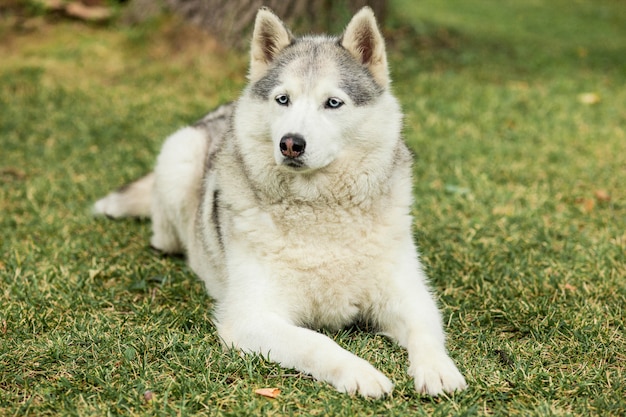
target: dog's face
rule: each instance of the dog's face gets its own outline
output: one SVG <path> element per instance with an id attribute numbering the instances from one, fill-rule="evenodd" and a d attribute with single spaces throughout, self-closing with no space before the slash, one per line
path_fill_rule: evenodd
<path id="1" fill-rule="evenodd" d="M 295 39 L 278 18 L 269 11 L 261 10 L 257 16 L 251 50 L 250 83 L 247 93 L 246 109 L 240 113 L 247 115 L 241 135 L 246 138 L 255 137 L 257 146 L 271 143 L 271 153 L 274 163 L 283 169 L 294 172 L 309 172 L 326 167 L 340 157 L 349 158 L 385 145 L 386 137 L 398 137 L 399 120 L 386 120 L 384 114 L 390 115 L 388 106 L 396 106 L 395 101 L 387 91 L 389 81 L 383 40 L 370 9 L 354 16 L 342 38 L 318 36 Z"/>
<path id="2" fill-rule="evenodd" d="M 366 116 L 372 112 L 364 107 L 374 105 L 384 90 L 373 79 L 362 66 L 358 64 L 346 50 L 325 38 L 311 38 L 300 40 L 283 51 L 263 77 L 253 85 L 252 92 L 255 98 L 264 102 L 275 162 L 281 166 L 298 171 L 316 170 L 328 166 L 347 146 L 359 146 L 359 128 L 367 123 Z M 360 135 L 368 139 L 370 135 Z"/>

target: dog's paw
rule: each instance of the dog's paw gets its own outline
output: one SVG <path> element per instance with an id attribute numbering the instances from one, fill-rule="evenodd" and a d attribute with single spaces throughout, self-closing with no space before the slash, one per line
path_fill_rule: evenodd
<path id="1" fill-rule="evenodd" d="M 114 192 L 97 201 L 92 208 L 92 214 L 98 216 L 105 216 L 112 219 L 117 219 L 125 216 L 125 213 L 121 204 L 121 198 L 119 193 Z"/>
<path id="2" fill-rule="evenodd" d="M 450 393 L 463 390 L 467 388 L 467 384 L 463 376 L 457 368 L 452 360 L 444 353 L 439 353 L 434 356 L 426 357 L 412 364 L 409 369 L 409 373 L 414 379 L 416 390 L 420 393 L 432 396 L 437 396 L 443 393 Z"/>
<path id="3" fill-rule="evenodd" d="M 393 388 L 393 383 L 383 374 L 366 361 L 360 358 L 349 363 L 344 363 L 341 368 L 336 370 L 335 375 L 332 379 L 331 382 L 338 391 L 353 394 L 357 393 L 363 397 L 376 398 L 380 398 L 392 392 Z"/>

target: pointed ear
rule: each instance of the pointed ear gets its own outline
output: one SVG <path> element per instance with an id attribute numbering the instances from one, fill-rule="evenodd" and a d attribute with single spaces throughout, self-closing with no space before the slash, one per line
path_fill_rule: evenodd
<path id="1" fill-rule="evenodd" d="M 346 49 L 354 56 L 356 60 L 369 69 L 377 83 L 383 87 L 387 87 L 389 83 L 389 78 L 386 54 L 384 40 L 378 28 L 376 20 L 372 9 L 366 6 L 356 13 L 349 23 L 341 39 L 341 45 Z"/>
<path id="2" fill-rule="evenodd" d="M 261 78 L 265 73 L 269 65 L 280 51 L 290 44 L 294 39 L 289 30 L 277 16 L 267 8 L 263 7 L 258 11 L 255 22 L 251 46 L 251 57 L 249 73 L 249 77 L 250 81 L 255 81 Z"/>

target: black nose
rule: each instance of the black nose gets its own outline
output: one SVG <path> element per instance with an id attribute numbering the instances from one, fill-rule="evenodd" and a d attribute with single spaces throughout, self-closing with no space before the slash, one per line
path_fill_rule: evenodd
<path id="1" fill-rule="evenodd" d="M 306 142 L 303 136 L 299 134 L 286 134 L 281 138 L 280 143 L 280 148 L 282 155 L 288 158 L 296 158 L 300 156 L 305 152 Z"/>

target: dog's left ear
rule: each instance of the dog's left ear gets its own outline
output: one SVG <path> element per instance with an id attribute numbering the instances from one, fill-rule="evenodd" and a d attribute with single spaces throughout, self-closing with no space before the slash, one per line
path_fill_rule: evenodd
<path id="1" fill-rule="evenodd" d="M 365 6 L 358 12 L 354 16 L 349 23 L 341 39 L 341 45 L 346 49 L 362 64 L 367 67 L 373 76 L 377 83 L 383 87 L 387 87 L 389 83 L 389 78 L 386 54 L 384 40 L 378 26 L 373 12 L 370 7 Z"/>
<path id="2" fill-rule="evenodd" d="M 249 78 L 251 82 L 258 81 L 265 73 L 269 65 L 275 58 L 278 53 L 293 42 L 294 38 L 290 31 L 278 17 L 268 8 L 262 7 L 258 12 L 256 17 L 251 46 L 251 57 L 249 73 Z"/>

